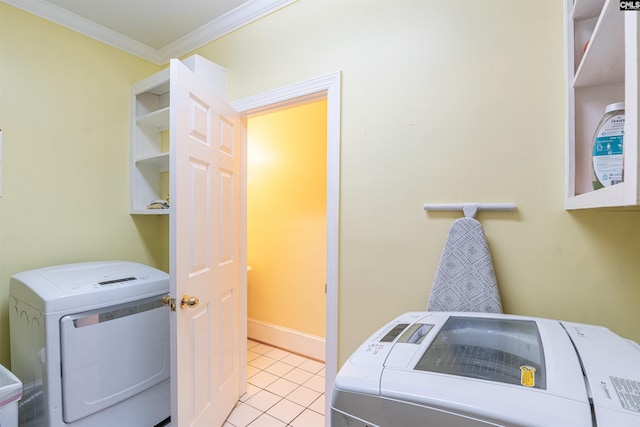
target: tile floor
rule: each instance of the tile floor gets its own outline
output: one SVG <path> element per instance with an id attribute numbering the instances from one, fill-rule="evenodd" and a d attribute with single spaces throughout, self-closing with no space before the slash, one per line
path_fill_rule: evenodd
<path id="1" fill-rule="evenodd" d="M 325 398 L 324 394 L 325 380 L 325 364 L 267 345 L 250 340 L 248 342 L 247 390 L 229 416 L 223 427 L 324 427 Z"/>

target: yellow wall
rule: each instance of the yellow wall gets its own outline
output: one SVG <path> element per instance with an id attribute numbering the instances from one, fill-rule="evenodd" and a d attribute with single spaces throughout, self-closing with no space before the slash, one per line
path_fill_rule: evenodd
<path id="1" fill-rule="evenodd" d="M 325 337 L 326 191 L 327 101 L 322 100 L 250 118 L 247 125 L 248 131 L 248 264 L 253 268 L 248 274 L 248 315 L 250 319 L 277 325 L 321 337 Z"/>
<path id="2" fill-rule="evenodd" d="M 491 247 L 505 311 L 600 324 L 640 342 L 640 262 L 640 211 L 565 211 L 563 207 L 564 181 L 564 91 L 562 0 L 500 1 L 332 1 L 302 0 L 201 48 L 197 52 L 227 68 L 231 101 L 331 72 L 342 70 L 339 319 L 339 348 L 341 362 L 377 327 L 402 311 L 424 309 L 446 232 L 456 214 L 425 214 L 421 204 L 472 201 L 517 203 L 517 213 L 479 213 Z M 2 196 L 0 204 L 0 363 L 8 363 L 7 279 L 16 271 L 64 262 L 122 257 L 154 264 L 166 263 L 166 240 L 153 238 L 166 224 L 158 219 L 132 219 L 127 212 L 128 172 L 128 85 L 156 71 L 157 67 L 0 3 L 0 121 L 4 139 Z"/>
<path id="3" fill-rule="evenodd" d="M 403 311 L 424 309 L 448 228 L 458 213 L 425 214 L 423 203 L 472 202 L 516 202 L 517 213 L 479 213 L 488 238 L 506 312 L 602 324 L 622 335 L 640 341 L 640 211 L 565 211 L 563 206 L 565 94 L 563 52 L 563 5 L 561 1 L 330 1 L 302 0 L 205 46 L 197 51 L 228 69 L 230 100 L 235 100 L 339 70 L 342 74 L 339 314 L 339 349 L 341 362 L 376 328 Z"/>
<path id="4" fill-rule="evenodd" d="M 135 219 L 128 214 L 129 85 L 155 72 L 159 67 L 7 5 L 0 2 L 0 127 L 3 131 L 2 194 L 0 201 L 0 364 L 10 366 L 8 310 L 9 277 L 19 271 L 64 263 L 108 259 L 123 259 L 161 266 L 166 243 L 158 237 L 162 224 L 157 218 Z"/>

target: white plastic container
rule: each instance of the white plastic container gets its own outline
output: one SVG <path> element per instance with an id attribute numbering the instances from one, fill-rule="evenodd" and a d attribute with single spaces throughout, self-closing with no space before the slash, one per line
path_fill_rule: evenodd
<path id="1" fill-rule="evenodd" d="M 18 427 L 18 402 L 22 396 L 23 386 L 21 381 L 11 372 L 0 364 L 0 427 Z"/>
<path id="2" fill-rule="evenodd" d="M 610 104 L 605 107 L 605 113 L 598 125 L 593 137 L 592 148 L 592 184 L 594 190 L 614 185 L 623 182 L 623 146 L 625 115 L 625 104 L 622 102 L 618 103 Z"/>

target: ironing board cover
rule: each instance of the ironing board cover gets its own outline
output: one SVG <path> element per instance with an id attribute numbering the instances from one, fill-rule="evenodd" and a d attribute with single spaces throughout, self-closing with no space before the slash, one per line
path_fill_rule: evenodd
<path id="1" fill-rule="evenodd" d="M 465 217 L 457 220 L 453 223 L 449 230 L 433 284 L 427 307 L 427 311 L 454 311 L 502 313 L 502 307 L 490 253 L 481 224 L 473 218 Z"/>

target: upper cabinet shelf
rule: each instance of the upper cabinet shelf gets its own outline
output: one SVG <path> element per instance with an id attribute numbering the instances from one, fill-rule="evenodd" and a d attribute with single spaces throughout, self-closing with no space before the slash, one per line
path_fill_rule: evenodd
<path id="1" fill-rule="evenodd" d="M 638 13 L 619 11 L 619 0 L 565 0 L 565 31 L 567 79 L 567 113 L 565 155 L 565 208 L 570 209 L 623 207 L 639 205 L 638 146 Z M 592 157 L 591 148 L 593 136 L 607 105 L 618 102 L 625 102 L 624 158 L 624 182 L 597 190 L 592 189 L 591 171 Z"/>

